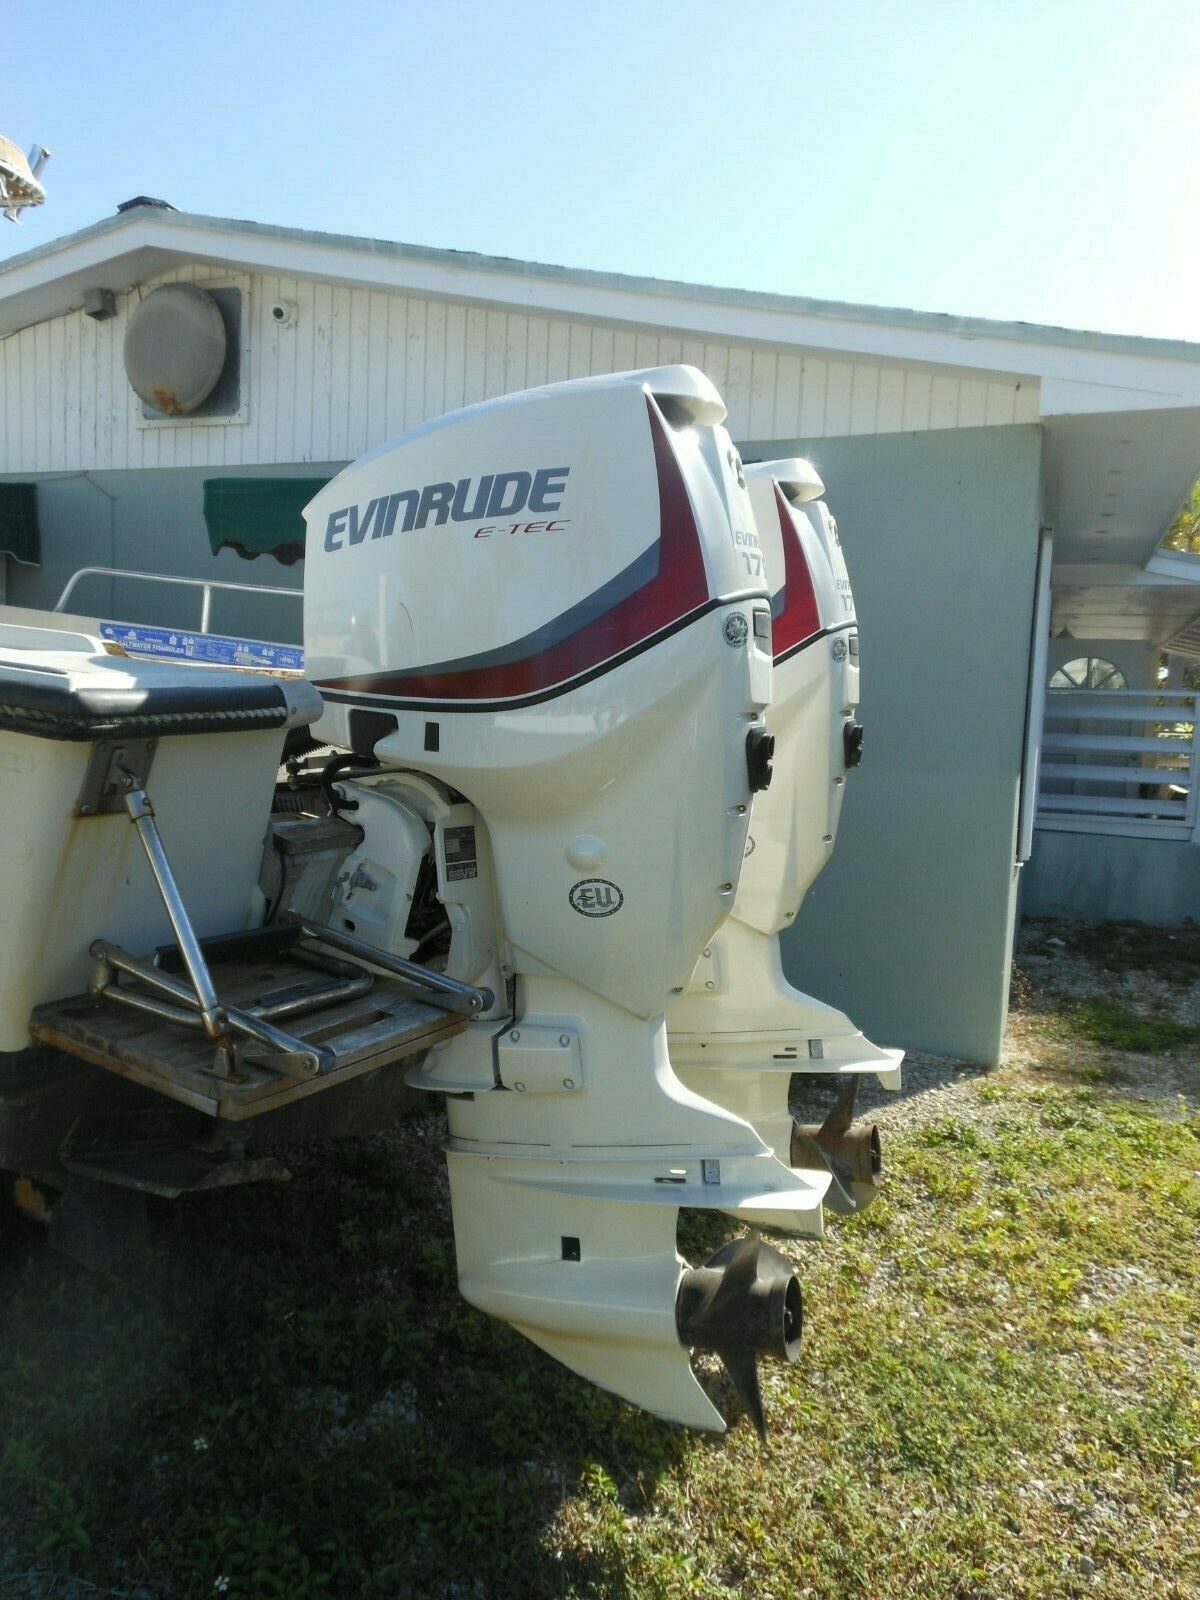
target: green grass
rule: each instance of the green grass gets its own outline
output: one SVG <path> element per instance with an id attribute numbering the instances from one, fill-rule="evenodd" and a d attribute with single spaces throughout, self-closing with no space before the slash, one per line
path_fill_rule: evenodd
<path id="1" fill-rule="evenodd" d="M 1080 1003 L 1063 1013 L 1063 1022 L 1069 1030 L 1085 1040 L 1112 1049 L 1142 1054 L 1175 1054 L 1179 1052 L 1200 1050 L 1200 1026 L 1183 1022 L 1163 1012 L 1147 1015 L 1119 1002 L 1110 1000 L 1093 1000 Z"/>
<path id="2" fill-rule="evenodd" d="M 436 1125 L 302 1158 L 289 1188 L 224 1193 L 174 1208 L 159 1221 L 154 1248 L 115 1278 L 85 1277 L 35 1248 L 11 1251 L 0 1278 L 0 1595 L 143 1597 L 317 1597 L 561 1597 L 951 1600 L 1028 1600 L 1080 1596 L 1194 1599 L 1200 1592 L 1200 1122 L 1069 1082 L 1019 1083 L 979 1079 L 979 1119 L 940 1119 L 894 1143 L 884 1198 L 821 1244 L 788 1245 L 806 1288 L 806 1338 L 797 1367 L 764 1367 L 771 1435 L 764 1449 L 744 1421 L 718 1442 L 664 1426 L 592 1389 L 459 1301 Z M 725 1235 L 721 1218 L 688 1215 L 681 1235 L 699 1256 Z"/>

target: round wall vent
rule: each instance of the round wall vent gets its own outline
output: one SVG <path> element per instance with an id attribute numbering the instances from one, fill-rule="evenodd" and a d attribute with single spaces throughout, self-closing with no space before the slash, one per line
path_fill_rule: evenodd
<path id="1" fill-rule="evenodd" d="M 211 393 L 221 374 L 226 354 L 226 329 L 217 303 L 208 292 L 194 285 L 174 284 L 154 289 L 132 310 L 124 342 L 124 364 L 131 387 L 145 403 L 168 415 L 184 415 L 197 409 Z"/>

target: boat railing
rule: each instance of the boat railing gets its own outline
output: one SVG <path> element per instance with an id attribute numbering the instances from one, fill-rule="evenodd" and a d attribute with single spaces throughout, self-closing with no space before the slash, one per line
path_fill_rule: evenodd
<path id="1" fill-rule="evenodd" d="M 162 574 L 139 570 L 97 566 L 89 566 L 77 570 L 69 579 L 52 609 L 60 613 L 66 610 L 67 604 L 78 584 L 88 578 L 95 577 L 138 581 L 187 587 L 201 590 L 200 634 L 208 634 L 211 630 L 212 595 L 214 591 L 228 591 L 303 599 L 303 589 L 240 583 L 224 580 L 193 578 Z"/>

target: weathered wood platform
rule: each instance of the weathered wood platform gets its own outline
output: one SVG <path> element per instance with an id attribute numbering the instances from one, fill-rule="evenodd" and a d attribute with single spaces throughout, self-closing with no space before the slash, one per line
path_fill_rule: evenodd
<path id="1" fill-rule="evenodd" d="M 202 1031 L 84 995 L 40 1005 L 31 1015 L 31 1037 L 156 1090 L 185 1105 L 224 1120 L 238 1121 L 259 1115 L 414 1054 L 465 1029 L 467 1018 L 417 1001 L 403 982 L 378 975 L 368 993 L 286 1021 L 287 1031 L 305 1043 L 320 1044 L 335 1057 L 331 1067 L 303 1080 L 271 1069 L 271 1050 L 250 1040 L 238 1041 L 236 1082 L 214 1073 L 215 1050 Z M 248 1011 L 313 984 L 314 970 L 284 951 L 264 958 L 211 961 L 212 978 L 223 1003 Z"/>

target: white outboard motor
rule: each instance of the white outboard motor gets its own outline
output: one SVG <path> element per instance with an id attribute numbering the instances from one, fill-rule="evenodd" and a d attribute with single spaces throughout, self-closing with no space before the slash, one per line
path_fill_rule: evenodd
<path id="1" fill-rule="evenodd" d="M 705 948 L 684 994 L 667 1011 L 671 1054 L 680 1074 L 694 1089 L 744 1116 L 773 1148 L 787 1148 L 802 1167 L 824 1158 L 834 1178 L 825 1203 L 840 1212 L 859 1210 L 874 1194 L 880 1171 L 878 1134 L 850 1127 L 859 1076 L 874 1072 L 887 1088 L 899 1089 L 902 1051 L 874 1046 L 843 1013 L 791 987 L 783 973 L 779 940 L 832 851 L 848 772 L 861 757 L 862 731 L 855 717 L 859 696 L 859 638 L 852 593 L 834 520 L 820 497 L 825 488 L 810 462 L 794 459 L 744 467 L 772 601 L 774 674 L 767 728 L 775 738 L 772 786 L 757 797 L 733 914 Z M 819 1127 L 793 1127 L 787 1101 L 792 1073 L 844 1074 L 846 1086 L 831 1117 Z"/>
<path id="2" fill-rule="evenodd" d="M 317 735 L 378 761 L 379 770 L 338 784 L 366 834 L 346 872 L 330 924 L 402 955 L 414 952 L 411 906 L 430 873 L 450 927 L 446 975 L 491 991 L 495 1005 L 408 1074 L 409 1083 L 448 1096 L 448 1159 L 461 1292 L 581 1374 L 665 1418 L 720 1431 L 725 1423 L 693 1375 L 689 1347 L 718 1351 L 761 1428 L 756 1353 L 796 1358 L 801 1327 L 800 1289 L 785 1259 L 751 1234 L 690 1271 L 675 1248 L 679 1207 L 719 1208 L 748 1223 L 819 1237 L 830 1174 L 819 1157 L 808 1169 L 783 1161 L 744 1115 L 684 1087 L 668 1054 L 665 1015 L 733 906 L 747 847 L 752 796 L 770 780 L 764 713 L 771 699 L 771 614 L 752 510 L 719 395 L 698 370 L 680 366 L 559 384 L 471 407 L 417 428 L 345 469 L 307 507 L 306 654 L 328 708 Z"/>

